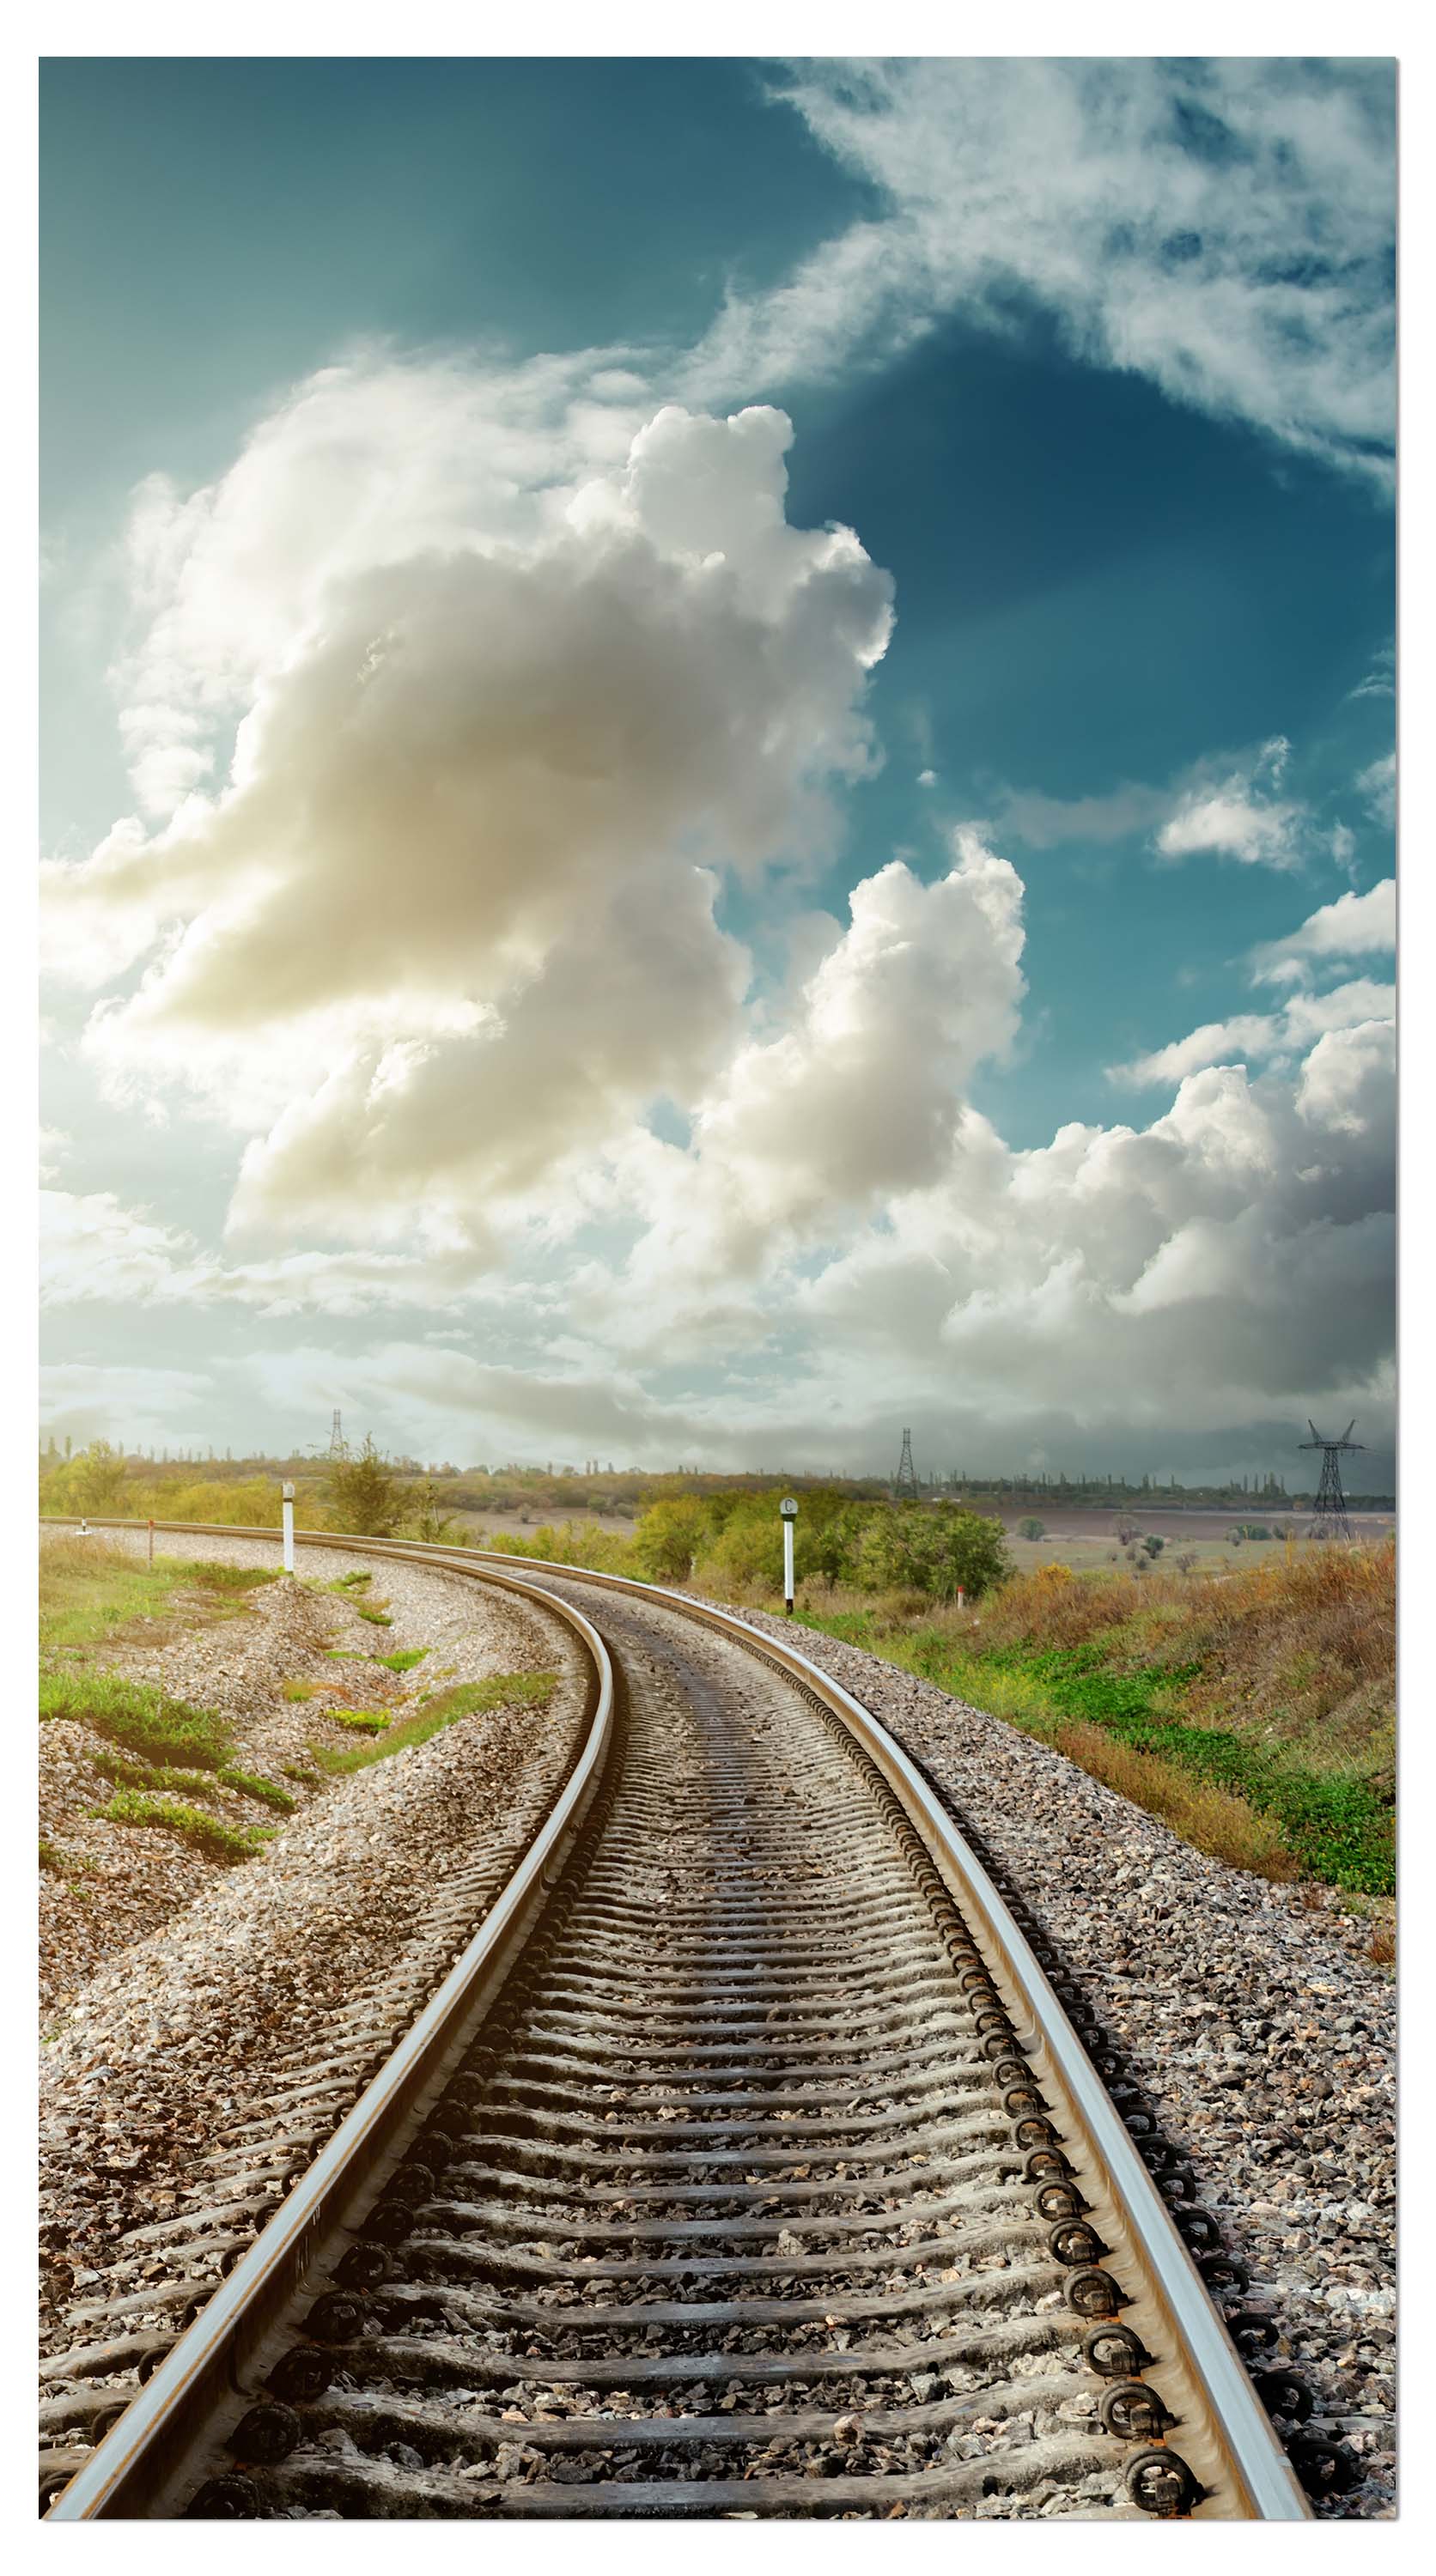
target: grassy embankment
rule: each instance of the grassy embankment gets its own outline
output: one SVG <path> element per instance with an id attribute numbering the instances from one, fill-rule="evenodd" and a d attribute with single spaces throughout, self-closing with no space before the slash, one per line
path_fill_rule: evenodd
<path id="1" fill-rule="evenodd" d="M 1386 1899 L 1394 1888 L 1394 1542 L 1371 1548 L 1325 1546 L 1233 1561 L 1231 1572 L 1106 1569 L 1078 1576 L 1061 1564 L 1010 1577 L 963 1611 L 912 1591 L 864 1592 L 843 1584 L 799 1583 L 798 1615 L 811 1626 L 864 1648 L 1045 1740 L 1210 1854 L 1278 1880 L 1313 1879 L 1365 1898 Z M 633 1545 L 595 1528 L 540 1529 L 507 1546 L 639 1577 L 645 1575 L 643 1522 Z M 720 1551 L 701 1547 L 689 1579 L 696 1588 L 739 1605 L 778 1607 L 770 1582 L 727 1579 Z"/>
<path id="2" fill-rule="evenodd" d="M 1271 1562 L 1221 1578 L 1113 1575 L 1075 1578 L 1062 1568 L 1015 1578 L 988 1596 L 975 1614 L 901 1603 L 803 1608 L 809 1624 L 866 1647 L 1057 1746 L 1093 1774 L 1167 1820 L 1198 1847 L 1274 1878 L 1310 1877 L 1365 1896 L 1386 1897 L 1394 1888 L 1394 1548 L 1328 1548 L 1287 1563 Z"/>
<path id="3" fill-rule="evenodd" d="M 159 1689 L 115 1675 L 92 1662 L 90 1650 L 141 1636 L 179 1611 L 208 1620 L 235 1614 L 250 1591 L 275 1578 L 265 1571 L 163 1558 L 148 1569 L 127 1550 L 98 1541 L 56 1538 L 41 1549 L 39 1718 L 78 1722 L 100 1741 L 89 1752 L 94 1766 L 112 1785 L 114 1796 L 96 1815 L 109 1822 L 167 1830 L 214 1857 L 239 1861 L 261 1851 L 272 1828 L 237 1827 L 203 1809 L 225 1789 L 272 1809 L 288 1812 L 296 1803 L 287 1791 L 232 1764 L 232 1741 L 221 1719 Z M 74 1879 L 86 1865 L 42 1837 L 39 1862 L 52 1874 Z"/>

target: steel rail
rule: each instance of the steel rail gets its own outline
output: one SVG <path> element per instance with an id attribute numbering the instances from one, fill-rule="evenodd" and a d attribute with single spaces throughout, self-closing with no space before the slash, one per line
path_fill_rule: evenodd
<path id="1" fill-rule="evenodd" d="M 1312 2519 L 1301 2485 L 1190 2253 L 1049 1979 L 997 1887 L 913 1762 L 871 1712 L 800 1651 L 695 1597 L 624 1578 L 522 1558 L 507 1558 L 527 1570 L 657 1600 L 771 1658 L 832 1709 L 875 1762 L 942 1871 L 1008 1993 L 1014 2024 L 1026 2040 L 1034 2071 L 1062 2097 L 1073 2137 L 1089 2148 L 1100 2186 L 1072 2154 L 1085 2191 L 1100 2219 L 1104 2204 L 1116 2214 L 1141 2273 L 1142 2297 L 1129 2302 L 1136 2323 L 1147 2306 L 1165 2323 L 1177 2353 L 1144 2374 L 1170 2404 L 1180 2389 L 1185 2421 L 1181 2445 L 1198 2472 L 1219 2461 L 1250 2519 L 1290 2521 Z M 1197 2437 L 1187 2402 L 1191 2387 L 1199 2394 L 1205 2418 Z M 1144 2339 L 1156 2349 L 1151 2325 Z"/>
<path id="2" fill-rule="evenodd" d="M 613 1733 L 613 1669 L 603 1640 L 579 1610 L 508 1572 L 468 1565 L 470 1579 L 497 1584 L 560 1615 L 592 1659 L 597 1701 L 578 1759 L 528 1851 L 445 1979 L 321 2152 L 199 2315 L 50 2507 L 47 2522 L 89 2521 L 136 2516 L 172 2475 L 177 2453 L 218 2404 L 234 2396 L 245 2361 L 298 2285 L 321 2236 L 339 2222 L 348 2198 L 399 2152 L 393 2142 L 419 2103 L 437 2095 L 522 1947 L 547 1891 L 561 1871 L 597 1787 Z M 164 1524 L 164 1528 L 196 1534 L 198 1525 Z"/>
<path id="3" fill-rule="evenodd" d="M 571 1607 L 547 1587 L 555 1581 L 633 1596 L 709 1627 L 785 1672 L 837 1718 L 876 1766 L 965 1914 L 1041 2084 L 1052 2087 L 1065 2114 L 1064 2142 L 1095 2219 L 1111 2224 L 1138 2274 L 1122 2310 L 1157 2358 L 1143 2374 L 1182 2423 L 1182 2452 L 1208 2491 L 1232 2499 L 1215 2507 L 1228 2518 L 1302 2522 L 1313 2518 L 1300 2483 L 1195 2264 L 1057 1993 L 1000 1891 L 917 1767 L 872 1713 L 799 1650 L 694 1596 L 590 1569 L 447 1545 L 424 1546 L 297 1531 L 302 1543 L 407 1557 L 511 1580 L 510 1568 L 543 1580 L 529 1588 L 559 1608 Z M 277 1539 L 278 1533 L 219 1525 L 155 1523 L 172 1534 Z M 81 2518 L 63 2509 L 129 2421 L 127 2415 L 65 2492 L 51 2515 Z M 100 1520 L 90 1526 L 136 1529 L 134 1521 Z M 225 2289 L 237 2286 L 252 2258 L 246 2258 Z"/>

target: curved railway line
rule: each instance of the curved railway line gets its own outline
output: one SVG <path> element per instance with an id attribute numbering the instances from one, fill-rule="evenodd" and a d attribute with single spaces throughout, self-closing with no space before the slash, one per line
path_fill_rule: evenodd
<path id="1" fill-rule="evenodd" d="M 451 1549 L 341 1540 L 525 1592 L 567 1623 L 590 1662 L 590 1703 L 575 1761 L 545 1824 L 505 1888 L 453 1886 L 454 1962 L 402 2032 L 336 2031 L 331 2059 L 296 2063 L 287 2091 L 181 2219 L 136 2231 L 132 2255 L 164 2257 L 166 2289 L 120 2289 L 100 2311 L 109 2333 L 48 2363 L 40 2489 L 51 2519 L 212 2517 L 1135 2516 L 1294 2520 L 1344 2481 L 1344 2454 L 1302 2427 L 1302 2384 L 1262 2363 L 1277 2335 L 1118 2056 L 1043 1931 L 913 1762 L 860 1704 L 793 1650 L 702 1604 L 620 1580 Z"/>

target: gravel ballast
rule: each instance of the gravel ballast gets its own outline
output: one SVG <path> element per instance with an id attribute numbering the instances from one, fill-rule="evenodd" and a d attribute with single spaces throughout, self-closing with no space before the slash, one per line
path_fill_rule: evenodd
<path id="1" fill-rule="evenodd" d="M 394 1623 L 379 1634 L 381 1649 L 424 1643 L 439 1686 L 524 1670 L 558 1675 L 549 1703 L 481 1710 L 317 1793 L 256 1860 L 218 1871 L 198 1863 L 167 1833 L 129 1829 L 130 1843 L 178 1852 L 168 1921 L 112 1956 L 51 2018 L 41 2071 L 41 2228 L 44 2349 L 60 2351 L 98 2331 L 73 2321 L 72 2310 L 107 2296 L 104 2277 L 125 2232 L 191 2205 L 206 2153 L 250 2118 L 261 2122 L 296 2050 L 322 2051 L 336 2016 L 368 1998 L 393 1996 L 395 2021 L 411 2019 L 443 1972 L 454 1938 L 437 1923 L 450 1873 L 489 1862 L 506 1877 L 546 1814 L 572 1758 L 586 1702 L 587 1673 L 575 1641 L 559 1619 L 461 1575 L 371 1558 L 301 1548 L 298 1570 L 330 1578 L 368 1562 Z M 267 1611 L 279 1662 L 292 1674 L 294 1645 L 278 1584 L 255 1594 L 256 1612 L 154 1649 L 166 1684 L 225 1712 L 252 1763 L 281 1752 L 271 1670 L 258 1677 Z M 262 1540 L 185 1540 L 184 1553 L 272 1566 L 278 1548 Z M 292 1714 L 313 1733 L 313 1707 Z"/>
<path id="2" fill-rule="evenodd" d="M 1070 1961 L 1101 2019 L 1120 2039 L 1169 2139 L 1189 2155 L 1205 2204 L 1251 2269 L 1253 2298 L 1271 2305 L 1283 2324 L 1282 2352 L 1312 2385 L 1323 2430 L 1340 2429 L 1367 2472 L 1361 2488 L 1318 2509 L 1336 2519 L 1387 2517 L 1395 2512 L 1395 1987 L 1390 1974 L 1369 1961 L 1371 1926 L 1329 1889 L 1277 1885 L 1208 1857 L 1046 1745 L 866 1652 L 765 1612 L 742 1612 L 748 1624 L 794 1645 L 862 1702 L 925 1767 L 961 1818 L 970 1817 Z"/>

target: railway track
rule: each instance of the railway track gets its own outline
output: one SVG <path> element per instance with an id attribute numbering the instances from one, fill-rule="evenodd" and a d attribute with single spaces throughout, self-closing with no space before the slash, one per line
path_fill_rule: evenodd
<path id="1" fill-rule="evenodd" d="M 1008 1899 L 922 1775 L 873 1718 L 800 1656 L 713 1612 L 617 1579 L 371 1544 L 538 1593 L 577 1633 L 593 1665 L 592 1714 L 574 1767 L 539 1837 L 430 2000 L 311 2163 L 303 2152 L 275 2210 L 183 2331 L 186 2264 L 234 2227 L 222 2199 L 190 2213 L 175 2256 L 180 2310 L 162 2334 L 121 2334 L 50 2364 L 49 2518 L 766 2516 L 1297 2519 L 1339 2474 L 1330 2447 L 1277 2425 L 1303 2394 L 1284 2372 L 1251 2378 L 1274 2334 L 1142 2102 L 1025 1907 Z M 281 2131 L 325 2086 L 313 2073 L 275 2113 Z"/>

